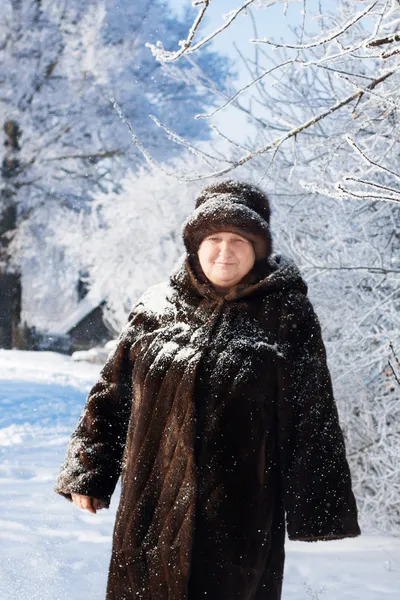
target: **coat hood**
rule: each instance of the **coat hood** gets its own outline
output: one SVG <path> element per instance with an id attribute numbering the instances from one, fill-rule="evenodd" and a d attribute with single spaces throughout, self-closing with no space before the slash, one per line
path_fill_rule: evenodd
<path id="1" fill-rule="evenodd" d="M 256 262 L 246 281 L 235 286 L 225 295 L 219 294 L 213 287 L 211 283 L 199 269 L 199 264 L 194 261 L 192 257 L 184 253 L 179 259 L 170 276 L 170 284 L 183 293 L 190 293 L 219 301 L 234 301 L 245 297 L 276 292 L 286 292 L 293 289 L 297 289 L 307 295 L 308 286 L 303 278 L 297 265 L 290 257 L 283 254 L 272 254 L 266 259 Z"/>

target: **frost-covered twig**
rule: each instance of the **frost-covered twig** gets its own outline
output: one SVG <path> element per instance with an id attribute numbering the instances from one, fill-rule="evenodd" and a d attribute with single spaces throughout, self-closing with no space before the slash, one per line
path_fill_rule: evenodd
<path id="1" fill-rule="evenodd" d="M 377 445 L 378 444 L 382 441 L 382 437 L 377 437 L 363 446 L 352 451 L 348 453 L 348 457 L 351 458 L 355 457 L 363 453 L 370 448 Z M 395 431 L 387 433 L 385 436 L 385 441 L 387 438 L 391 438 L 396 436 L 400 436 L 400 430 Z"/>
<path id="2" fill-rule="evenodd" d="M 191 173 L 184 174 L 186 182 L 222 176 L 251 162 L 259 168 L 262 154 L 269 154 L 268 165 L 262 165 L 263 176 L 273 168 L 287 167 L 287 177 L 292 181 L 295 174 L 305 168 L 319 171 L 314 184 L 314 190 L 325 191 L 333 198 L 343 199 L 347 195 L 353 198 L 397 202 L 397 193 L 389 183 L 383 183 L 393 189 L 387 193 L 365 193 L 362 187 L 372 188 L 373 184 L 370 178 L 365 176 L 373 169 L 378 179 L 385 174 L 398 177 L 392 159 L 395 154 L 396 137 L 391 138 L 390 128 L 383 128 L 390 119 L 387 107 L 397 109 L 400 104 L 395 80 L 377 90 L 378 85 L 399 72 L 400 65 L 395 62 L 396 47 L 384 51 L 392 56 L 389 69 L 380 49 L 398 41 L 398 33 L 395 29 L 397 9 L 387 0 L 370 0 L 354 12 L 346 0 L 340 0 L 332 13 L 323 12 L 330 7 L 321 0 L 313 16 L 313 7 L 304 3 L 297 26 L 291 30 L 297 37 L 297 42 L 275 40 L 269 35 L 258 34 L 262 21 L 248 11 L 253 27 L 253 40 L 268 44 L 254 43 L 255 53 L 253 61 L 239 48 L 240 40 L 235 38 L 235 48 L 250 77 L 250 81 L 228 94 L 211 86 L 209 92 L 224 99 L 216 107 L 197 115 L 197 119 L 209 120 L 224 112 L 238 109 L 252 118 L 255 134 L 241 157 L 237 151 L 243 145 L 219 128 L 214 128 L 220 140 L 235 148 L 234 160 L 220 168 L 222 156 L 217 151 L 211 160 L 215 167 L 200 175 Z M 204 11 L 210 3 L 201 3 L 201 11 L 194 21 L 187 37 L 177 52 L 165 52 L 162 47 L 157 51 L 160 62 L 168 62 L 184 56 L 188 59 L 205 44 L 231 25 L 240 12 L 249 7 L 267 10 L 277 2 L 246 2 L 242 1 L 240 7 L 229 13 L 223 27 L 214 28 L 209 36 L 204 36 L 196 45 L 195 38 L 203 22 Z M 344 136 L 351 133 L 355 145 L 369 148 L 364 157 L 356 150 L 355 160 L 361 171 L 354 171 L 347 160 L 338 168 L 338 159 L 347 152 Z M 341 100 L 347 85 L 355 86 L 354 92 Z M 306 28 L 313 19 L 312 36 L 307 36 Z M 285 142 L 293 139 L 293 151 L 288 152 Z M 375 138 L 370 134 L 375 128 L 381 133 Z M 349 179 L 355 173 L 359 176 L 359 182 Z M 347 124 L 339 128 L 336 124 L 347 120 Z M 315 32 L 316 18 L 321 31 Z M 352 104 L 350 111 L 343 110 L 347 104 Z M 269 46 L 282 52 L 271 53 Z M 330 75 L 340 78 L 338 85 Z M 175 137 L 169 126 L 169 137 Z M 351 190 L 345 182 L 352 181 Z"/>
<path id="3" fill-rule="evenodd" d="M 142 154 L 148 164 L 152 166 L 152 167 L 161 168 L 146 149 L 141 142 L 139 138 L 134 131 L 131 124 L 124 114 L 121 108 L 117 102 L 115 98 L 110 97 L 109 100 L 112 105 L 116 111 L 122 121 L 127 127 L 129 131 L 134 142 Z"/>
<path id="4" fill-rule="evenodd" d="M 365 193 L 354 191 L 345 187 L 342 183 L 337 183 L 336 188 L 341 191 L 344 195 L 344 197 L 351 197 L 363 200 L 377 200 L 390 202 L 398 204 L 399 203 L 399 199 L 393 196 L 374 193 Z"/>
<path id="5" fill-rule="evenodd" d="M 159 62 L 172 62 L 177 60 L 185 54 L 194 53 L 207 44 L 223 31 L 228 28 L 231 24 L 241 12 L 245 11 L 248 6 L 254 2 L 254 0 L 248 0 L 239 8 L 228 13 L 228 18 L 225 24 L 220 27 L 204 38 L 196 44 L 192 45 L 196 33 L 204 17 L 211 0 L 203 0 L 201 4 L 205 4 L 198 14 L 190 29 L 186 40 L 182 40 L 179 44 L 181 46 L 180 50 L 174 51 L 166 51 L 160 41 L 156 44 L 146 43 L 146 47 L 150 48 L 153 55 Z"/>
<path id="6" fill-rule="evenodd" d="M 373 166 L 396 177 L 396 178 L 400 178 L 400 174 L 384 166 L 373 160 L 364 153 L 351 136 L 347 135 L 344 137 L 351 147 L 355 149 L 358 153 L 364 160 L 364 161 Z"/>
<path id="7" fill-rule="evenodd" d="M 345 177 L 345 181 L 351 181 L 362 184 L 368 186 L 376 187 L 376 188 L 392 192 L 395 194 L 399 194 L 399 201 L 400 199 L 400 190 L 387 186 L 380 184 L 377 182 L 373 182 L 352 176 Z"/>
<path id="8" fill-rule="evenodd" d="M 218 107 L 213 112 L 201 114 L 196 115 L 196 119 L 208 119 L 216 115 L 215 114 L 224 109 L 232 103 L 243 93 L 248 90 L 254 85 L 258 83 L 265 77 L 271 74 L 275 71 L 289 64 L 293 64 L 294 60 L 288 60 L 271 68 L 264 72 L 247 84 L 241 88 L 230 98 L 223 104 Z"/>
<path id="9" fill-rule="evenodd" d="M 397 47 L 397 48 L 387 51 L 383 52 L 381 56 L 382 56 L 383 59 L 387 59 L 392 57 L 400 53 L 400 48 Z"/>
<path id="10" fill-rule="evenodd" d="M 337 188 L 346 194 L 355 198 L 364 199 L 377 199 L 389 201 L 395 203 L 400 203 L 400 191 L 394 188 L 391 188 L 387 186 L 381 185 L 378 183 L 369 181 L 351 176 L 348 176 L 343 179 L 343 181 L 350 181 L 379 189 L 386 190 L 394 193 L 388 195 L 380 194 L 368 191 L 364 193 L 360 191 L 354 191 L 350 188 L 346 187 L 340 182 L 337 183 Z"/>
<path id="11" fill-rule="evenodd" d="M 270 150 L 279 146 L 287 140 L 311 127 L 348 104 L 364 92 L 364 89 L 372 89 L 390 77 L 395 71 L 391 70 L 376 79 L 370 84 L 364 88 L 353 93 L 324 111 L 308 120 L 300 125 L 293 128 L 283 135 L 264 146 L 254 150 L 236 161 L 231 166 L 202 175 L 199 179 L 206 179 L 214 177 L 218 177 L 226 174 L 236 168 L 243 165 L 255 157 L 264 154 Z M 185 180 L 190 181 L 198 179 L 198 177 L 189 177 Z"/>
<path id="12" fill-rule="evenodd" d="M 119 149 L 115 149 L 117 150 L 112 150 L 100 152 L 84 154 L 78 154 L 62 155 L 49 158 L 43 158 L 41 162 L 46 163 L 44 162 L 49 162 L 73 159 L 77 159 L 84 160 L 88 159 L 93 160 L 99 160 L 113 157 L 122 155 L 123 151 Z"/>
<path id="13" fill-rule="evenodd" d="M 151 155 L 146 149 L 137 136 L 134 131 L 131 124 L 124 114 L 120 106 L 114 98 L 110 98 L 110 101 L 121 119 L 127 127 L 131 135 L 132 139 L 142 154 L 145 160 L 149 166 L 163 172 L 166 175 L 180 181 L 186 181 L 195 180 L 201 178 L 200 174 L 196 174 L 193 179 L 189 179 L 183 175 L 174 171 L 170 171 L 165 168 L 154 160 Z M 152 118 L 154 122 L 164 129 L 173 140 L 178 143 L 182 143 L 189 149 L 189 144 L 183 140 L 181 141 L 177 135 L 170 131 L 164 126 L 153 116 Z M 192 147 L 191 149 L 193 153 L 205 160 L 212 156 Z M 229 162 L 229 159 L 221 159 L 222 161 Z M 211 157 L 215 160 L 221 160 L 217 157 Z"/>
<path id="14" fill-rule="evenodd" d="M 394 367 L 392 364 L 389 358 L 388 363 L 390 368 L 397 383 L 400 385 L 400 360 L 397 356 L 394 349 L 392 341 L 391 343 L 390 341 L 389 346 L 392 352 L 394 359 L 395 362 L 397 366 L 398 373 L 397 374 Z"/>
<path id="15" fill-rule="evenodd" d="M 224 90 L 218 88 L 215 82 L 208 75 L 201 71 L 201 78 L 205 80 L 209 85 L 210 93 L 213 93 L 215 97 L 219 96 L 229 101 L 230 95 Z M 234 104 L 235 108 L 242 112 L 259 127 L 264 128 L 265 124 L 262 119 L 256 116 L 252 111 L 241 104 L 236 97 Z M 198 65 L 193 61 L 191 57 L 186 54 L 185 58 L 192 67 L 197 71 L 199 71 Z M 198 115 L 194 116 L 197 120 Z"/>
<path id="16" fill-rule="evenodd" d="M 272 41 L 265 38 L 261 39 L 251 39 L 251 43 L 258 43 L 267 44 L 277 48 L 300 50 L 307 50 L 328 44 L 328 43 L 337 38 L 346 32 L 369 13 L 370 13 L 377 4 L 379 0 L 375 0 L 375 2 L 344 24 L 343 26 L 332 32 L 327 37 L 316 40 L 307 44 L 294 45 L 290 44 L 280 44 Z"/>
<path id="17" fill-rule="evenodd" d="M 400 274 L 400 269 L 393 269 L 385 267 L 365 266 L 357 265 L 359 266 L 342 266 L 344 265 L 336 266 L 329 266 L 325 265 L 323 266 L 312 264 L 312 269 L 327 271 L 366 271 L 372 273 L 376 273 L 387 274 L 391 273 L 396 274 Z"/>
<path id="18" fill-rule="evenodd" d="M 363 89 L 363 93 L 360 96 L 360 100 L 364 94 L 373 96 L 378 97 L 382 105 L 389 105 L 393 107 L 398 109 L 400 108 L 400 104 L 387 96 L 386 97 L 379 94 L 372 89 L 367 87 Z M 353 86 L 360 89 L 359 83 L 353 81 L 347 76 L 337 72 L 338 73 L 334 73 L 337 77 L 346 81 Z"/>
<path id="19" fill-rule="evenodd" d="M 160 122 L 158 118 L 153 115 L 149 115 L 153 122 L 165 132 L 170 140 L 185 147 L 192 153 L 203 159 L 209 166 L 213 163 L 209 160 L 219 161 L 227 163 L 233 163 L 233 161 L 226 159 L 220 159 L 216 156 L 203 151 L 195 147 L 186 140 L 173 131 L 165 125 Z"/>
<path id="20" fill-rule="evenodd" d="M 384 37 L 385 38 L 376 39 L 371 41 L 366 44 L 367 47 L 374 47 L 384 45 L 398 41 L 400 41 L 400 34 L 398 33 L 393 33 L 392 35 Z"/>
<path id="21" fill-rule="evenodd" d="M 238 149 L 243 150 L 249 152 L 249 148 L 244 145 L 233 140 L 224 133 L 214 124 L 212 124 L 211 127 L 219 136 L 221 138 L 225 140 L 231 145 Z"/>

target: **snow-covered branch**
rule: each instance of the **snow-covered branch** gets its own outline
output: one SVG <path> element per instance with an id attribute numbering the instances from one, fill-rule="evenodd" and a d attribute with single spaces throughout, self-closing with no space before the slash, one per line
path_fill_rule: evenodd
<path id="1" fill-rule="evenodd" d="M 161 62 L 175 62 L 185 54 L 193 54 L 209 43 L 231 25 L 238 15 L 246 10 L 256 0 L 248 0 L 239 8 L 228 13 L 226 21 L 224 24 L 195 44 L 193 45 L 194 38 L 205 16 L 206 12 L 209 7 L 211 0 L 201 0 L 201 2 L 196 2 L 196 5 L 203 5 L 192 25 L 188 33 L 186 40 L 181 40 L 178 44 L 182 47 L 178 51 L 169 51 L 165 50 L 161 41 L 159 41 L 155 44 L 147 43 L 146 46 L 150 48 L 154 57 Z"/>
<path id="2" fill-rule="evenodd" d="M 255 149 L 245 155 L 234 161 L 229 161 L 231 164 L 221 169 L 217 169 L 208 173 L 183 176 L 179 177 L 187 181 L 202 180 L 222 176 L 245 164 L 258 156 L 265 154 L 269 151 L 280 147 L 283 143 L 292 138 L 297 136 L 304 131 L 310 128 L 358 98 L 366 91 L 375 87 L 393 75 L 396 71 L 389 71 L 373 81 L 369 85 L 359 89 L 327 109 L 288 131 L 282 136 L 276 138 L 266 145 Z M 138 147 L 149 162 L 152 160 L 149 154 L 138 142 Z M 137 137 L 132 133 L 133 140 L 137 143 Z"/>
<path id="3" fill-rule="evenodd" d="M 239 14 L 250 18 L 254 34 L 250 48 L 254 46 L 254 60 L 250 56 L 249 49 L 235 41 L 237 53 L 248 74 L 248 80 L 228 93 L 221 94 L 217 86 L 211 86 L 210 91 L 219 102 L 213 110 L 197 114 L 196 119 L 210 125 L 217 134 L 216 140 L 227 151 L 209 152 L 208 163 L 212 168 L 200 173 L 180 173 L 178 178 L 188 181 L 203 180 L 226 175 L 252 162 L 258 164 L 267 158 L 263 173 L 280 172 L 283 165 L 287 165 L 290 179 L 297 175 L 322 193 L 342 198 L 346 195 L 359 199 L 397 202 L 396 188 L 398 177 L 395 159 L 399 136 L 398 109 L 400 105 L 400 58 L 398 52 L 400 8 L 387 0 L 373 0 L 354 9 L 354 3 L 344 0 L 333 5 L 322 1 L 306 3 L 295 28 L 287 27 L 287 39 L 277 40 L 269 16 L 271 10 L 281 3 L 283 8 L 282 19 L 295 17 L 289 10 L 297 3 L 265 2 L 245 2 L 228 14 L 224 24 L 203 35 L 205 14 L 211 7 L 209 2 L 201 3 L 200 10 L 179 50 L 167 53 L 162 46 L 151 48 L 161 63 L 176 62 L 185 57 L 201 56 L 203 45 L 224 35 L 228 27 L 234 28 Z M 245 144 L 231 131 L 224 130 L 218 123 L 223 115 L 234 114 L 236 110 L 249 117 L 249 135 Z M 175 135 L 174 126 L 161 126 L 170 141 L 185 146 L 184 136 Z M 372 191 L 374 182 L 389 189 Z M 186 147 L 196 153 L 196 143 Z M 380 181 L 381 177 L 397 181 Z"/>
<path id="4" fill-rule="evenodd" d="M 307 44 L 296 45 L 288 44 L 280 44 L 272 41 L 265 38 L 261 39 L 251 39 L 250 42 L 257 43 L 268 44 L 276 48 L 281 48 L 299 50 L 307 50 L 316 48 L 320 46 L 324 46 L 342 35 L 365 17 L 378 4 L 378 0 L 377 0 L 357 15 L 346 22 L 339 28 L 330 32 L 328 36 L 318 39 Z"/>
<path id="5" fill-rule="evenodd" d="M 395 351 L 392 342 L 390 342 L 389 346 L 392 353 L 394 362 L 392 363 L 389 358 L 388 362 L 389 366 L 398 385 L 400 385 L 400 360 Z"/>

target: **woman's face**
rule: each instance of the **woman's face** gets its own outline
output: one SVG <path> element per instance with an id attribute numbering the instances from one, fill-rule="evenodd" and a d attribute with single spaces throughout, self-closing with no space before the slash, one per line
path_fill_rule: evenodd
<path id="1" fill-rule="evenodd" d="M 203 240 L 198 250 L 198 256 L 200 264 L 206 276 L 218 291 L 228 289 L 240 282 L 243 278 L 253 267 L 255 260 L 255 255 L 253 246 L 250 241 L 238 234 L 231 232 L 224 231 L 211 234 Z"/>

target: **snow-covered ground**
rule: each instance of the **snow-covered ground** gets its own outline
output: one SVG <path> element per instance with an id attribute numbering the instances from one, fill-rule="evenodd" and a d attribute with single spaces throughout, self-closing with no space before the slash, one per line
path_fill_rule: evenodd
<path id="1" fill-rule="evenodd" d="M 83 407 L 86 393 L 98 375 L 101 366 L 74 362 L 68 357 L 48 352 L 0 351 L 0 600 L 100 600 L 104 598 L 114 519 L 119 496 L 118 485 L 109 511 L 102 510 L 95 515 L 75 509 L 71 503 L 53 492 L 53 486 L 66 450 L 66 444 Z M 287 542 L 283 600 L 363 600 L 400 599 L 400 537 L 363 535 L 359 538 L 340 541 L 311 543 Z"/>

